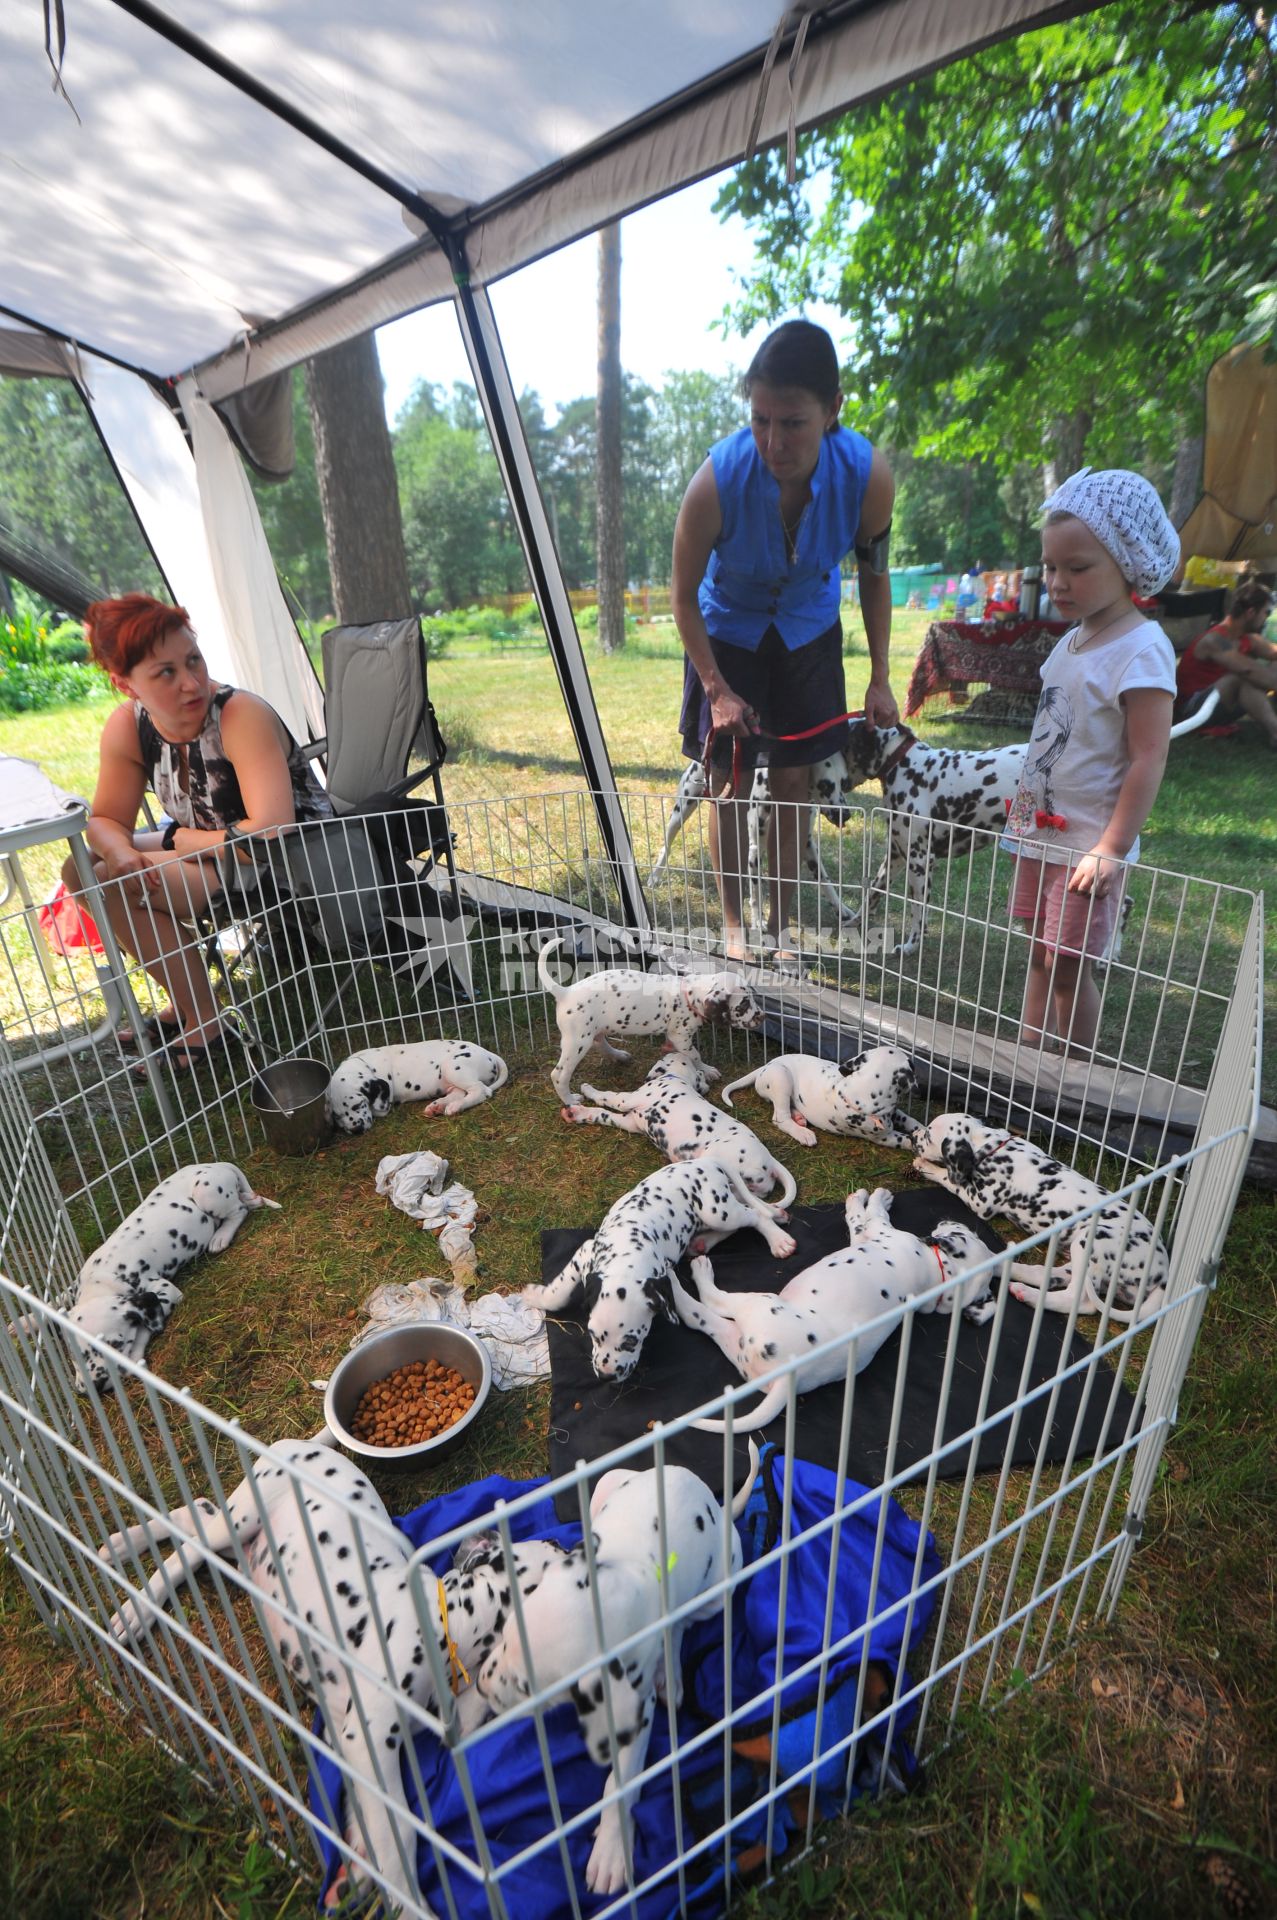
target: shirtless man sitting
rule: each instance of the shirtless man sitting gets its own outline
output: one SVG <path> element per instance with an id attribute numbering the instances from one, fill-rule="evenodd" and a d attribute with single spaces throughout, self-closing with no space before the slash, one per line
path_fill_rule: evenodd
<path id="1" fill-rule="evenodd" d="M 1175 719 L 1183 718 L 1193 697 L 1215 688 L 1220 695 L 1220 717 L 1234 719 L 1244 714 L 1258 721 L 1272 748 L 1277 749 L 1277 706 L 1272 697 L 1277 691 L 1277 647 L 1263 638 L 1263 631 L 1274 604 L 1274 592 L 1259 581 L 1245 582 L 1235 593 L 1228 617 L 1195 639 L 1178 661 Z"/>

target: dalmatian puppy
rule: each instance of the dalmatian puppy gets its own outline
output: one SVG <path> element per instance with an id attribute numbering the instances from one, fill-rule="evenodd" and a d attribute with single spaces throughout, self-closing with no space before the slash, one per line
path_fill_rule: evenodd
<path id="1" fill-rule="evenodd" d="M 826 1256 L 789 1280 L 779 1295 L 759 1292 L 725 1292 L 714 1288 L 712 1262 L 699 1256 L 691 1264 L 699 1298 L 693 1299 L 672 1274 L 673 1300 L 682 1323 L 708 1335 L 747 1381 L 755 1379 L 792 1360 L 796 1392 L 803 1393 L 845 1378 L 847 1362 L 845 1337 L 864 1329 L 856 1345 L 854 1371 L 861 1372 L 898 1326 L 909 1299 L 937 1294 L 917 1311 L 950 1314 L 956 1306 L 977 1325 L 993 1315 L 989 1270 L 995 1258 L 973 1230 L 955 1221 L 941 1221 L 927 1242 L 890 1224 L 891 1192 L 881 1188 L 850 1193 L 845 1206 L 849 1248 Z M 776 1418 L 788 1404 L 788 1376 L 773 1382 L 756 1408 L 733 1421 L 733 1431 L 752 1432 Z M 724 1432 L 724 1420 L 704 1420 L 694 1423 L 705 1431 Z"/>
<path id="2" fill-rule="evenodd" d="M 1100 1313 L 1108 1299 L 1111 1320 L 1124 1323 L 1145 1318 L 1161 1304 L 1169 1268 L 1166 1251 L 1151 1222 L 1126 1199 L 1109 1199 L 1106 1190 L 1027 1141 L 959 1112 L 938 1116 L 914 1136 L 914 1170 L 963 1199 L 981 1218 L 1005 1217 L 1026 1233 L 1049 1231 L 1074 1216 L 1100 1207 L 1097 1221 L 1087 1217 L 1060 1236 L 1067 1260 L 1043 1289 L 1044 1269 L 1031 1263 L 1016 1263 L 1010 1267 L 1013 1297 L 1031 1306 L 1045 1293 L 1044 1305 L 1052 1311 Z"/>
<path id="3" fill-rule="evenodd" d="M 732 1107 L 731 1094 L 749 1086 L 772 1103 L 774 1125 L 805 1146 L 817 1145 L 817 1129 L 840 1136 L 854 1136 L 893 1146 L 907 1146 L 919 1125 L 899 1104 L 916 1086 L 910 1059 L 899 1047 L 881 1046 L 861 1051 L 840 1065 L 804 1054 L 783 1054 L 722 1089 L 722 1099 Z"/>
<path id="4" fill-rule="evenodd" d="M 662 1282 L 689 1247 L 701 1252 L 739 1229 L 752 1228 L 761 1234 L 775 1257 L 782 1259 L 795 1252 L 795 1240 L 776 1223 L 784 1209 L 756 1199 L 735 1169 L 708 1157 L 659 1168 L 620 1198 L 607 1213 L 594 1237 L 584 1242 L 553 1280 L 524 1288 L 522 1296 L 548 1314 L 562 1311 L 581 1293 L 587 1301 L 593 1370 L 598 1377 L 624 1380 L 635 1370 L 656 1310 L 676 1318 L 662 1290 Z"/>
<path id="5" fill-rule="evenodd" d="M 632 1092 L 610 1092 L 583 1084 L 583 1097 L 594 1104 L 564 1106 L 561 1116 L 570 1123 L 604 1125 L 643 1135 L 672 1163 L 692 1161 L 707 1155 L 735 1168 L 751 1191 L 762 1197 L 778 1183 L 782 1189 L 779 1204 L 787 1208 L 796 1197 L 797 1185 L 791 1173 L 771 1155 L 755 1134 L 744 1124 L 727 1116 L 702 1097 L 710 1082 L 703 1064 L 689 1055 L 666 1054 L 650 1068 L 643 1086 Z"/>
<path id="6" fill-rule="evenodd" d="M 455 1115 L 488 1099 L 508 1080 L 508 1065 L 496 1054 L 469 1042 L 440 1040 L 382 1047 L 354 1053 L 340 1064 L 332 1076 L 327 1094 L 334 1124 L 345 1133 L 363 1133 L 394 1104 L 425 1101 L 427 1114 Z"/>
<path id="7" fill-rule="evenodd" d="M 413 1545 L 396 1527 L 365 1472 L 333 1446 L 327 1432 L 319 1439 L 281 1441 L 262 1453 L 225 1504 L 206 1499 L 110 1536 L 98 1553 L 123 1582 L 139 1576 L 138 1556 L 164 1535 L 182 1543 L 117 1611 L 108 1626 L 121 1642 L 149 1633 L 159 1612 L 208 1559 L 228 1559 L 244 1573 L 277 1667 L 320 1707 L 329 1744 L 347 1768 L 345 1839 L 351 1851 L 326 1899 L 330 1909 L 374 1875 L 394 1904 L 421 1900 L 415 1872 L 416 1833 L 398 1818 L 403 1801 L 400 1753 L 412 1730 L 410 1708 L 429 1713 L 441 1707 L 436 1673 L 458 1686 L 462 1672 L 472 1676 L 506 1631 L 513 1581 L 527 1597 L 565 1552 L 552 1542 L 519 1542 L 511 1560 L 486 1535 L 464 1543 L 443 1580 L 422 1579 L 420 1611 L 407 1587 Z M 432 1667 L 424 1648 L 428 1635 L 438 1656 Z M 392 1803 L 365 1787 L 374 1782 Z"/>
<path id="8" fill-rule="evenodd" d="M 728 972 L 686 976 L 663 976 L 630 969 L 603 969 L 564 986 L 555 979 L 548 960 L 563 941 L 557 939 L 544 946 L 538 961 L 538 976 L 545 991 L 553 997 L 561 1044 L 560 1059 L 549 1077 L 562 1105 L 577 1101 L 571 1082 L 577 1068 L 593 1046 L 610 1059 L 624 1062 L 631 1056 L 611 1043 L 607 1036 L 619 1033 L 638 1036 L 663 1035 L 670 1050 L 696 1055 L 695 1039 L 701 1025 L 707 1022 L 752 1031 L 763 1025 L 764 1010 L 739 974 Z M 716 1079 L 716 1070 L 706 1069 Z"/>
<path id="9" fill-rule="evenodd" d="M 111 1350 L 140 1361 L 152 1336 L 162 1330 L 183 1296 L 172 1276 L 203 1254 L 220 1252 L 229 1246 L 250 1211 L 264 1207 L 278 1210 L 280 1204 L 257 1194 L 237 1166 L 222 1162 L 192 1164 L 165 1178 L 85 1262 L 79 1275 L 76 1299 L 67 1316 L 73 1325 Z M 108 1390 L 112 1383 L 107 1364 L 95 1350 L 68 1336 L 77 1360 L 75 1384 L 79 1392 Z M 30 1332 L 33 1316 L 24 1316 L 13 1324 Z"/>
<path id="10" fill-rule="evenodd" d="M 880 783 L 884 805 L 891 810 L 889 850 L 870 883 L 870 893 L 882 893 L 892 870 L 903 871 L 909 907 L 898 950 L 911 953 L 918 945 L 937 861 L 970 853 L 977 842 L 971 828 L 1000 831 L 1005 827 L 1007 803 L 1015 796 L 1028 745 L 1012 744 L 986 751 L 943 749 L 919 741 L 906 726 L 878 729 L 858 720 L 851 724 L 846 756 L 849 779 L 855 788 L 872 779 Z M 883 928 L 869 933 L 866 951 L 881 951 L 886 944 Z"/>
<path id="11" fill-rule="evenodd" d="M 737 1579 L 743 1560 L 735 1525 L 726 1530 L 720 1505 L 697 1474 L 667 1462 L 662 1469 L 610 1471 L 597 1482 L 590 1503 L 591 1540 L 550 1568 L 523 1607 L 523 1633 L 514 1617 L 457 1706 L 463 1732 L 473 1732 L 487 1716 L 521 1710 L 533 1693 L 551 1689 L 571 1697 L 590 1759 L 609 1770 L 603 1790 L 604 1803 L 585 1875 L 589 1892 L 602 1896 L 622 1893 L 633 1852 L 632 1782 L 643 1771 L 657 1697 L 666 1694 L 664 1626 L 670 1615 L 689 1609 L 669 1625 L 676 1706 L 681 1702 L 681 1641 L 688 1624 L 722 1616 L 721 1581 Z M 758 1466 L 758 1453 L 751 1443 L 750 1474 L 731 1506 L 733 1521 L 744 1511 Z M 661 1540 L 657 1473 L 664 1498 L 665 1532 Z M 616 1735 L 614 1759 L 608 1728 L 609 1708 Z"/>
<path id="12" fill-rule="evenodd" d="M 801 876 L 820 888 L 841 922 L 850 922 L 852 914 L 826 874 L 820 854 L 816 823 L 817 809 L 835 828 L 845 826 L 849 811 L 849 797 L 853 789 L 844 754 L 840 750 L 811 767 L 811 814 L 800 862 Z M 761 889 L 762 854 L 772 802 L 767 764 L 761 762 L 755 769 L 746 808 L 748 889 L 754 925 L 761 928 L 765 920 Z M 703 764 L 691 761 L 681 777 L 667 824 L 663 849 L 649 876 L 649 885 L 667 869 L 673 844 L 707 791 Z"/>

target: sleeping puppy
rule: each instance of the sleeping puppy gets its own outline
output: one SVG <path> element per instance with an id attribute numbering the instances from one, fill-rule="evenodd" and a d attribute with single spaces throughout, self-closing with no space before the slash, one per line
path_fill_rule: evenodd
<path id="1" fill-rule="evenodd" d="M 663 1036 L 670 1050 L 696 1056 L 695 1039 L 701 1025 L 707 1022 L 753 1032 L 762 1025 L 765 1012 L 741 976 L 728 972 L 681 976 L 655 975 L 636 970 L 604 969 L 563 987 L 548 967 L 551 954 L 563 943 L 557 938 L 541 950 L 537 972 L 544 990 L 553 997 L 561 1042 L 560 1058 L 550 1077 L 561 1104 L 570 1105 L 577 1099 L 571 1084 L 575 1071 L 593 1046 L 613 1060 L 624 1062 L 631 1056 L 611 1043 L 608 1035 Z"/>
<path id="2" fill-rule="evenodd" d="M 697 1258 L 691 1264 L 699 1295 L 693 1300 L 674 1275 L 670 1276 L 675 1305 L 682 1323 L 708 1335 L 747 1381 L 792 1360 L 796 1392 L 803 1393 L 843 1379 L 848 1366 L 844 1336 L 866 1329 L 856 1344 L 854 1372 L 860 1373 L 897 1328 L 910 1299 L 934 1293 L 943 1283 L 948 1290 L 917 1310 L 949 1314 L 958 1306 L 967 1318 L 980 1325 L 996 1311 L 990 1292 L 992 1255 L 975 1231 L 954 1220 L 940 1222 L 927 1242 L 890 1224 L 891 1192 L 884 1188 L 850 1194 L 845 1205 L 849 1247 L 822 1258 L 789 1281 L 779 1294 L 716 1290 L 709 1259 Z M 785 1410 L 789 1392 L 789 1375 L 772 1383 L 757 1406 L 732 1421 L 735 1432 L 757 1431 Z M 725 1421 L 707 1419 L 694 1423 L 706 1431 L 724 1432 Z"/>
<path id="3" fill-rule="evenodd" d="M 241 1170 L 229 1162 L 187 1165 L 163 1180 L 88 1258 L 80 1271 L 76 1301 L 68 1311 L 69 1321 L 107 1347 L 134 1360 L 141 1360 L 151 1337 L 162 1330 L 184 1295 L 172 1276 L 204 1253 L 216 1253 L 228 1247 L 250 1211 L 264 1207 L 278 1210 L 279 1203 L 256 1194 Z M 112 1383 L 107 1365 L 98 1353 L 68 1336 L 78 1362 L 74 1381 L 78 1391 L 108 1390 Z M 30 1332 L 34 1319 L 29 1314 L 14 1324 Z"/>
<path id="4" fill-rule="evenodd" d="M 644 1179 L 612 1205 L 594 1237 L 584 1242 L 557 1276 L 544 1284 L 526 1286 L 523 1297 L 546 1313 L 562 1311 L 582 1292 L 587 1302 L 592 1366 L 597 1377 L 624 1380 L 635 1370 L 657 1309 L 673 1321 L 675 1312 L 662 1290 L 665 1278 L 689 1247 L 708 1248 L 738 1229 L 754 1228 L 778 1259 L 794 1252 L 795 1240 L 775 1223 L 784 1210 L 755 1198 L 736 1171 L 709 1157 L 663 1167 Z"/>
<path id="5" fill-rule="evenodd" d="M 392 1104 L 425 1101 L 427 1113 L 453 1115 L 486 1101 L 509 1078 L 506 1063 L 495 1054 L 472 1043 L 460 1041 L 431 1041 L 363 1050 L 348 1057 L 333 1073 L 327 1094 L 334 1124 L 347 1134 L 368 1131 L 376 1119 L 386 1115 Z"/>
<path id="6" fill-rule="evenodd" d="M 730 1107 L 732 1093 L 751 1086 L 772 1105 L 775 1126 L 803 1145 L 817 1145 L 817 1129 L 837 1135 L 862 1137 L 884 1145 L 907 1146 L 918 1125 L 899 1103 L 916 1087 L 910 1058 L 898 1047 L 880 1046 L 866 1049 L 838 1065 L 814 1055 L 783 1054 L 723 1088 L 722 1099 Z"/>
<path id="7" fill-rule="evenodd" d="M 613 1470 L 600 1478 L 590 1501 L 592 1552 L 586 1543 L 549 1567 L 522 1607 L 524 1633 L 512 1612 L 502 1636 L 457 1705 L 463 1733 L 473 1732 L 488 1715 L 518 1710 L 534 1691 L 554 1688 L 570 1695 L 591 1760 L 609 1769 L 602 1796 L 621 1795 L 603 1807 L 586 1871 L 587 1888 L 598 1896 L 622 1892 L 633 1853 L 632 1796 L 625 1789 L 643 1771 L 657 1697 L 665 1693 L 664 1625 L 670 1615 L 690 1609 L 669 1626 L 676 1708 L 682 1693 L 680 1653 L 683 1632 L 689 1623 L 722 1615 L 721 1595 L 695 1606 L 698 1597 L 740 1572 L 743 1554 L 734 1525 L 725 1541 L 723 1511 L 703 1481 L 689 1470 L 667 1462 L 662 1470 Z M 732 1503 L 733 1520 L 744 1511 L 759 1463 L 752 1442 L 749 1476 Z M 661 1541 L 657 1475 L 664 1498 L 665 1534 Z M 608 1730 L 609 1707 L 616 1733 L 615 1760 Z"/>
<path id="8" fill-rule="evenodd" d="M 604 1125 L 643 1135 L 673 1164 L 708 1156 L 736 1168 L 752 1192 L 765 1197 L 777 1183 L 781 1189 L 779 1204 L 788 1207 L 797 1195 L 796 1180 L 745 1124 L 727 1116 L 702 1097 L 710 1079 L 703 1064 L 689 1055 L 665 1054 L 650 1069 L 642 1087 L 632 1092 L 609 1092 L 583 1084 L 583 1096 L 595 1104 L 564 1106 L 561 1117 L 573 1124 Z"/>
<path id="9" fill-rule="evenodd" d="M 1004 1217 L 1029 1234 L 1048 1231 L 1084 1211 L 1088 1216 L 1060 1234 L 1060 1248 L 1067 1253 L 1067 1281 L 1062 1260 L 1045 1291 L 1045 1306 L 1053 1311 L 1069 1312 L 1077 1301 L 1081 1312 L 1100 1313 L 1108 1300 L 1113 1321 L 1141 1320 L 1161 1306 L 1169 1267 L 1167 1253 L 1151 1222 L 1128 1199 L 1109 1199 L 1106 1190 L 1027 1141 L 959 1112 L 938 1116 L 914 1137 L 914 1170 L 962 1198 L 982 1218 Z M 1043 1294 L 1044 1269 L 1028 1262 L 1011 1266 L 1013 1297 L 1031 1305 Z"/>

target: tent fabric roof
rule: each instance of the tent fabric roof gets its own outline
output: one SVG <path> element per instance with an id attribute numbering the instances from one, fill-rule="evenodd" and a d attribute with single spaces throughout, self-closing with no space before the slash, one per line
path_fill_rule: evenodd
<path id="1" fill-rule="evenodd" d="M 197 368 L 205 395 L 215 400 L 320 349 L 453 293 L 453 240 L 463 241 L 469 271 L 487 282 L 635 207 L 741 158 L 761 99 L 761 144 L 1006 34 L 1085 10 L 1089 0 L 841 0 L 783 8 L 767 0 L 490 0 L 466 9 L 449 0 L 177 0 L 64 0 L 63 98 L 54 85 L 40 0 L 10 0 L 0 13 L 0 304 L 19 325 L 38 326 L 161 379 Z M 802 56 L 789 72 L 795 30 L 809 13 Z M 778 56 L 762 95 L 769 48 Z"/>

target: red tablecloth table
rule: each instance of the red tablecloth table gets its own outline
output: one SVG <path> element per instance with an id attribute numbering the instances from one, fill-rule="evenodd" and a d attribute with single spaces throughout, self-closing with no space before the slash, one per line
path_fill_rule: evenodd
<path id="1" fill-rule="evenodd" d="M 1041 687 L 1040 668 L 1057 640 L 1068 628 L 1066 622 L 1027 619 L 1001 623 L 939 621 L 928 627 L 912 673 L 906 699 L 906 717 L 916 715 L 928 699 L 947 693 L 951 706 L 960 703 L 972 683 L 987 686 L 999 692 L 1031 697 L 1034 707 Z"/>

